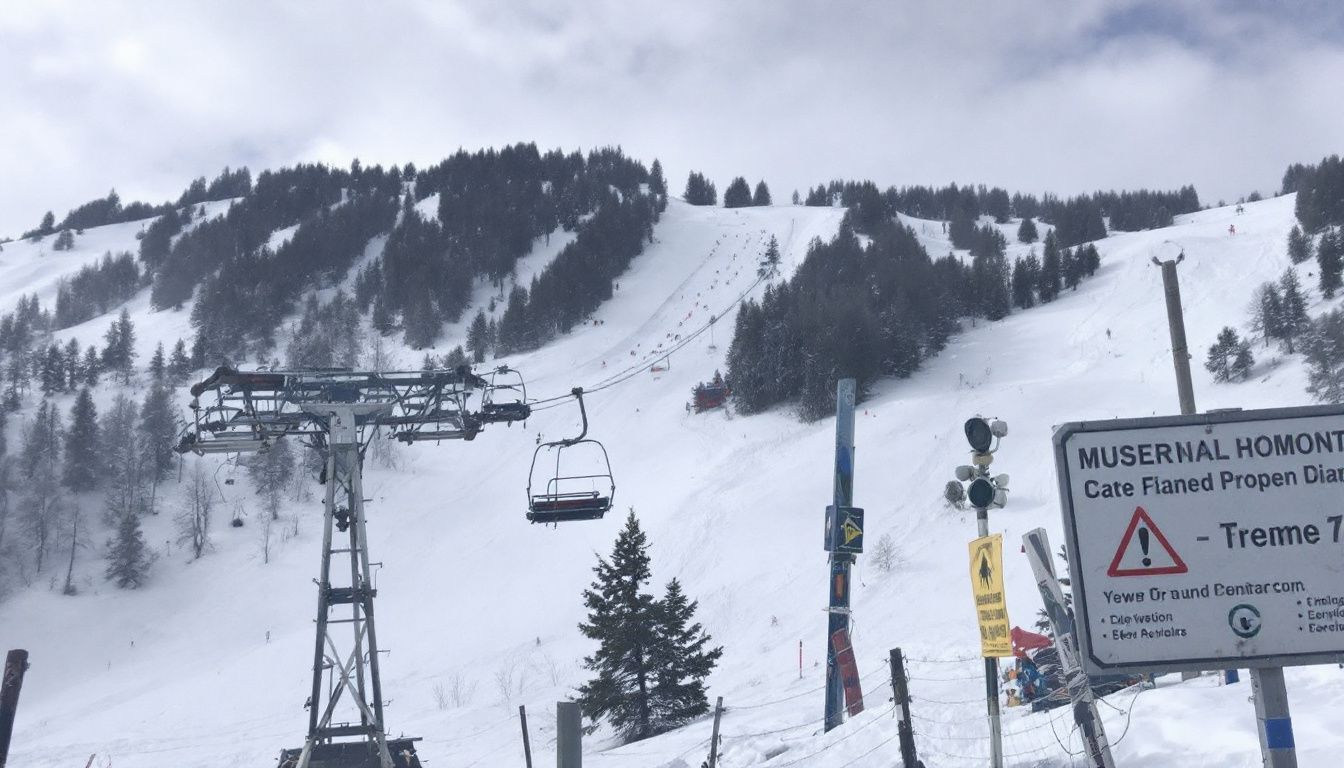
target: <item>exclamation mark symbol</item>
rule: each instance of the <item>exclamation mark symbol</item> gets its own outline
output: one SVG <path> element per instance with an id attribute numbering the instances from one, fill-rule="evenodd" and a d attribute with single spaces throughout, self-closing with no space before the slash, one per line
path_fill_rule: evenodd
<path id="1" fill-rule="evenodd" d="M 1151 566 L 1152 562 L 1151 558 L 1148 556 L 1149 552 L 1149 532 L 1147 528 L 1142 526 L 1137 530 L 1140 545 L 1143 553 L 1142 564 L 1146 567 Z"/>

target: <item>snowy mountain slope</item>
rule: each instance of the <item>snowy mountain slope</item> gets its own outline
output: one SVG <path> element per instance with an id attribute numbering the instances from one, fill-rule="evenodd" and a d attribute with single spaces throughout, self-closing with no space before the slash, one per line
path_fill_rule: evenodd
<path id="1" fill-rule="evenodd" d="M 833 423 L 800 424 L 786 411 L 746 418 L 684 412 L 690 387 L 722 367 L 738 298 L 755 280 L 755 263 L 770 233 L 780 242 L 786 270 L 800 262 L 809 239 L 833 234 L 842 211 L 788 206 L 730 210 L 673 205 L 611 299 L 586 324 L 542 351 L 507 360 L 527 373 L 531 396 L 545 399 L 585 385 L 592 430 L 611 453 L 619 510 L 634 506 L 650 537 L 656 587 L 675 575 L 700 603 L 698 618 L 726 650 L 710 691 L 725 698 L 723 766 L 879 766 L 894 762 L 896 723 L 887 714 L 886 649 L 900 645 L 910 657 L 917 740 L 927 766 L 979 765 L 987 752 L 977 642 L 965 571 L 965 544 L 974 534 L 974 516 L 946 507 L 940 489 L 966 454 L 960 422 L 976 412 L 1005 418 L 1012 427 L 994 467 L 1013 476 L 1009 507 L 991 514 L 991 529 L 1005 533 L 1010 615 L 1029 626 L 1039 605 L 1028 567 L 1011 544 L 1041 524 L 1061 543 L 1050 443 L 1051 426 L 1065 421 L 1176 412 L 1159 271 L 1148 260 L 1186 250 L 1180 269 L 1190 343 L 1198 358 L 1224 324 L 1242 325 L 1252 289 L 1288 266 L 1283 244 L 1293 218 L 1291 196 L 1248 206 L 1240 217 L 1229 208 L 1193 213 L 1166 230 L 1117 235 L 1100 242 L 1102 270 L 1060 301 L 968 330 L 909 380 L 882 382 L 857 415 L 856 503 L 868 509 L 868 541 L 890 532 L 901 545 L 904 563 L 888 575 L 859 562 L 853 632 L 870 711 L 826 736 L 820 730 L 826 568 L 819 523 L 830 492 Z M 166 514 L 146 527 L 162 554 L 149 588 L 127 594 L 99 581 L 101 562 L 85 559 L 90 588 L 74 600 L 36 587 L 0 603 L 0 643 L 33 653 L 11 760 L 18 768 L 70 765 L 94 753 L 118 766 L 261 765 L 303 738 L 320 502 L 288 502 L 301 530 L 263 565 L 257 546 L 258 513 L 242 472 L 224 464 L 217 469 L 226 510 L 240 500 L 252 509 L 243 528 L 215 525 L 215 551 L 194 564 L 171 544 Z M 535 443 L 577 431 L 577 410 L 569 406 L 541 410 L 525 427 L 491 427 L 472 443 L 393 449 L 401 470 L 369 466 L 371 552 L 381 562 L 378 611 L 390 729 L 424 737 L 420 753 L 440 765 L 513 766 L 521 761 L 515 706 L 527 704 L 537 765 L 553 759 L 553 704 L 586 678 L 578 662 L 592 647 L 575 631 L 595 554 L 607 554 L 624 514 L 550 530 L 525 523 L 523 488 Z M 1180 685 L 1172 675 L 1130 705 L 1128 692 L 1103 711 L 1121 765 L 1248 766 L 1259 764 L 1248 684 L 1220 688 L 1212 676 Z M 1329 732 L 1329 713 L 1341 704 L 1337 670 L 1325 667 L 1289 671 L 1302 766 L 1334 766 L 1341 739 Z M 1217 386 L 1196 366 L 1196 396 L 1201 408 L 1303 404 L 1302 371 L 1296 359 L 1259 366 L 1251 383 Z M 585 760 L 596 766 L 694 766 L 705 756 L 708 722 L 645 742 L 615 748 L 602 732 L 588 739 Z M 1068 765 L 1069 725 L 1063 718 L 1009 711 L 1004 722 L 1011 765 Z M 171 313 L 152 314 L 139 298 L 132 305 L 142 348 L 181 335 Z M 648 369 L 715 315 L 714 350 L 706 333 L 672 354 L 665 372 Z M 934 257 L 949 250 L 935 221 L 922 233 Z M 39 270 L 27 275 L 34 284 L 55 278 Z"/>

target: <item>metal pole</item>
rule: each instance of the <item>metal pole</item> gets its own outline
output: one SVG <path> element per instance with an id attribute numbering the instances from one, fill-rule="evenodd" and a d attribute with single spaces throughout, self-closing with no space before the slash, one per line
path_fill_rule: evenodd
<path id="1" fill-rule="evenodd" d="M 582 768 L 581 724 L 581 712 L 578 702 L 557 702 L 557 768 Z"/>
<path id="2" fill-rule="evenodd" d="M 525 705 L 519 705 L 519 712 L 523 743 L 525 758 L 525 768 L 532 768 L 532 760 L 530 748 L 530 742 L 527 723 Z"/>
<path id="3" fill-rule="evenodd" d="M 848 378 L 837 381 L 835 461 L 833 483 L 833 503 L 836 508 L 852 506 L 853 495 L 854 453 L 854 411 L 856 395 L 856 379 Z M 827 638 L 833 637 L 837 631 L 848 631 L 850 571 L 855 556 L 848 554 L 831 552 L 829 556 L 829 598 Z M 825 716 L 824 730 L 829 731 L 841 724 L 844 718 L 843 688 L 835 651 L 828 640 L 827 649 Z"/>
<path id="4" fill-rule="evenodd" d="M 1082 736 L 1090 766 L 1094 768 L 1114 768 L 1114 762 L 1088 677 L 1081 668 L 1081 660 L 1076 643 L 1076 632 L 1072 616 L 1066 607 L 1062 587 L 1055 573 L 1051 557 L 1048 537 L 1044 529 L 1037 528 L 1024 535 L 1023 541 L 1054 635 L 1064 678 L 1070 697 L 1074 719 Z"/>
<path id="5" fill-rule="evenodd" d="M 985 657 L 984 663 L 987 703 L 987 712 L 990 726 L 991 768 L 1003 768 L 1002 730 L 999 704 L 998 665 L 997 660 L 992 657 Z M 976 507 L 978 534 L 981 538 L 988 536 L 987 507 Z M 982 465 L 976 465 L 977 474 L 988 475 L 988 469 Z"/>
<path id="6" fill-rule="evenodd" d="M 716 768 L 719 739 L 719 730 L 721 717 L 723 709 L 722 704 L 722 696 L 718 696 L 716 701 L 709 755 L 708 758 L 708 768 Z"/>
<path id="7" fill-rule="evenodd" d="M 894 700 L 895 705 L 900 709 L 900 720 L 898 724 L 898 735 L 903 768 L 920 768 L 913 739 L 908 686 L 901 649 L 896 647 L 890 651 L 890 662 Z"/>
<path id="8" fill-rule="evenodd" d="M 1152 260 L 1162 268 L 1162 274 L 1174 365 L 1181 411 L 1182 415 L 1191 415 L 1196 412 L 1190 368 L 1190 357 L 1186 339 L 1178 276 L 1176 270 L 1177 264 L 1185 258 L 1183 252 L 1177 259 L 1164 261 Z"/>
<path id="9" fill-rule="evenodd" d="M 1282 667 L 1277 667 L 1263 668 L 1250 668 L 1250 674 L 1256 713 L 1258 733 L 1262 751 L 1263 765 L 1267 768 L 1296 768 L 1297 763 L 1292 725 Z"/>
<path id="10" fill-rule="evenodd" d="M 1190 366 L 1190 357 L 1186 339 L 1178 276 L 1175 268 L 1184 258 L 1183 250 L 1175 260 L 1160 261 L 1155 256 L 1152 262 L 1161 268 L 1173 359 L 1178 392 L 1180 411 L 1182 415 L 1191 415 L 1196 413 Z M 1199 671 L 1183 671 L 1181 680 L 1188 680 L 1199 676 Z"/>
<path id="11" fill-rule="evenodd" d="M 25 673 L 28 668 L 28 652 L 23 649 L 13 649 L 8 652 L 0 684 L 0 768 L 3 768 L 6 764 L 19 697 Z"/>

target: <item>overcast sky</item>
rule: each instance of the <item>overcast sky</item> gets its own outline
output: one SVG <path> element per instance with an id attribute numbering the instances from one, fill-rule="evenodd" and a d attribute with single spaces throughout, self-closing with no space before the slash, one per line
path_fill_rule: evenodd
<path id="1" fill-rule="evenodd" d="M 617 144 L 646 162 L 661 158 L 675 193 L 693 168 L 723 187 L 735 175 L 767 180 L 777 201 L 830 178 L 871 178 L 882 186 L 979 182 L 1032 192 L 1196 185 L 1205 201 L 1276 191 L 1285 166 L 1344 150 L 1344 4 L 1330 0 L 1157 2 L 1046 0 L 1035 2 L 726 0 L 532 0 L 324 2 L 48 2 L 5 0 L 0 5 L 0 236 L 34 227 L 48 208 L 58 215 L 115 187 L 124 199 L 174 199 L 192 178 L 241 164 L 257 170 L 303 161 L 431 163 L 456 150 L 524 141 L 568 149 Z"/>

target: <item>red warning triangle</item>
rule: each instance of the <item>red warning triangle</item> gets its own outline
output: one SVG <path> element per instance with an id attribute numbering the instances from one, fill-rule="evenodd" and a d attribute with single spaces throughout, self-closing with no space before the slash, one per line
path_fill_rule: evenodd
<path id="1" fill-rule="evenodd" d="M 1189 572 L 1187 566 L 1142 506 L 1136 508 L 1106 575 L 1113 577 L 1181 574 Z"/>

